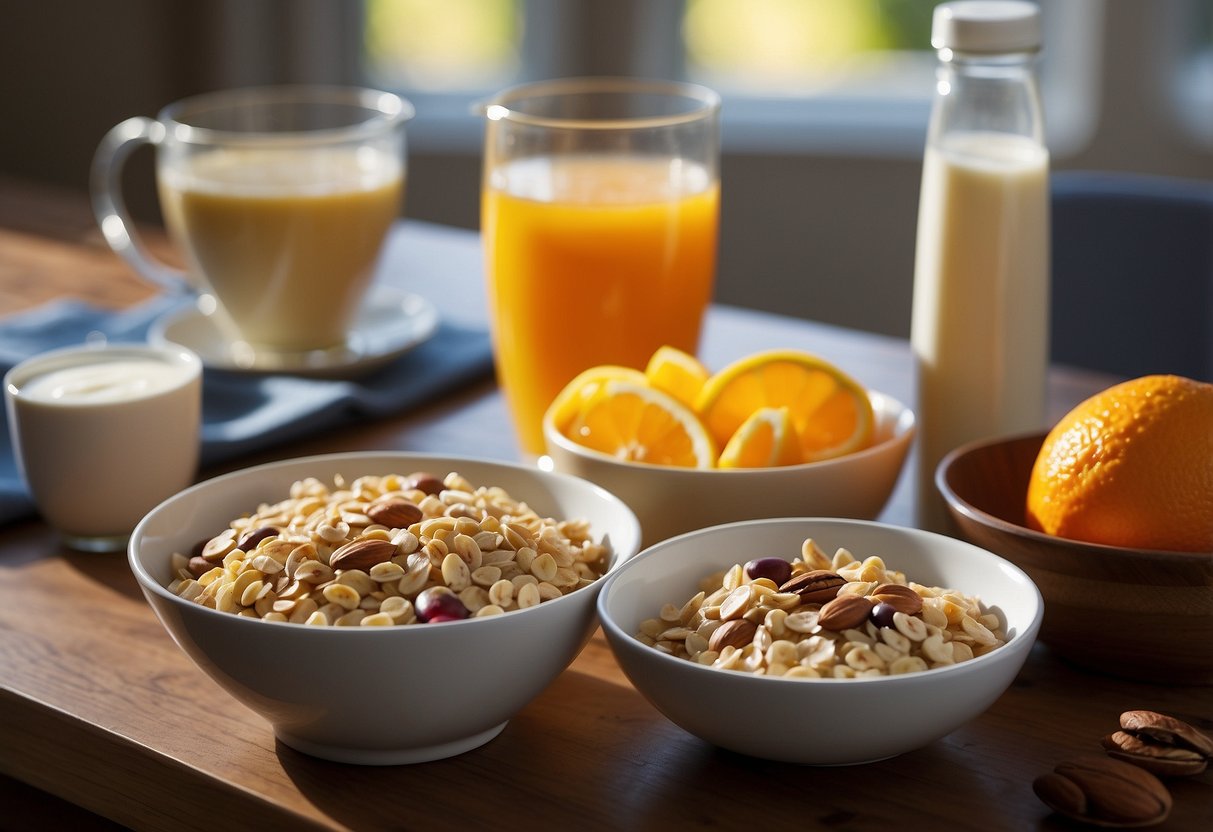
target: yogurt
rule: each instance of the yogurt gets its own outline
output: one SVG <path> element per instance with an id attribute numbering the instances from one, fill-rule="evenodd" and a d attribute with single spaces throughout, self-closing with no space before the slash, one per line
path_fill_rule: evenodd
<path id="1" fill-rule="evenodd" d="M 45 353 L 20 363 L 5 375 L 4 385 L 10 432 L 19 468 L 40 513 L 72 547 L 93 551 L 121 549 L 138 521 L 156 504 L 192 483 L 198 462 L 201 413 L 201 362 L 191 351 L 175 346 L 118 345 L 72 348 Z"/>
<path id="2" fill-rule="evenodd" d="M 146 398 L 159 394 L 178 386 L 190 377 L 189 367 L 152 359 L 123 359 L 84 364 L 51 371 L 43 375 L 32 378 L 19 389 L 18 394 L 32 401 L 71 406 L 101 405 Z"/>

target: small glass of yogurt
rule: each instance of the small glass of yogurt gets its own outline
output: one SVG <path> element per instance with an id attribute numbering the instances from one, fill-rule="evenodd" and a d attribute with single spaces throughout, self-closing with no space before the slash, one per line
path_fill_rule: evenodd
<path id="1" fill-rule="evenodd" d="M 19 470 L 41 515 L 72 548 L 88 551 L 122 550 L 138 521 L 159 502 L 191 484 L 196 474 L 200 445 L 202 365 L 198 357 L 188 349 L 174 345 L 117 344 L 73 347 L 38 354 L 14 366 L 4 377 L 4 391 L 11 438 Z"/>

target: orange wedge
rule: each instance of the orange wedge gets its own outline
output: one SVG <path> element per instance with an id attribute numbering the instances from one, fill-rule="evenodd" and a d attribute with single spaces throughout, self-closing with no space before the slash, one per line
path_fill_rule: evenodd
<path id="1" fill-rule="evenodd" d="M 659 348 L 654 353 L 647 364 L 645 372 L 649 385 L 670 395 L 689 407 L 693 406 L 698 395 L 710 374 L 706 367 L 695 357 L 674 347 L 666 345 Z"/>
<path id="2" fill-rule="evenodd" d="M 792 425 L 789 410 L 785 407 L 772 408 L 762 407 L 751 415 L 732 436 L 719 457 L 718 468 L 757 468 L 796 464 L 801 461 L 799 440 Z"/>
<path id="3" fill-rule="evenodd" d="M 570 423 L 580 414 L 585 404 L 596 394 L 603 383 L 610 380 L 623 380 L 639 384 L 646 384 L 646 376 L 638 370 L 629 367 L 610 365 L 600 365 L 585 370 L 567 384 L 549 406 L 547 413 L 556 428 L 568 436 Z"/>
<path id="4" fill-rule="evenodd" d="M 864 448 L 870 443 L 873 430 L 873 413 L 866 391 L 853 379 L 834 366 L 813 355 L 795 350 L 772 350 L 743 358 L 720 370 L 708 380 L 697 398 L 695 409 L 718 445 L 726 446 L 738 429 L 759 409 L 786 407 L 799 444 L 801 461 L 808 462 L 832 458 Z"/>
<path id="5" fill-rule="evenodd" d="M 693 412 L 670 395 L 641 383 L 612 378 L 601 383 L 574 420 L 566 434 L 580 444 L 623 460 L 695 468 L 712 468 L 716 460 L 716 444 Z"/>

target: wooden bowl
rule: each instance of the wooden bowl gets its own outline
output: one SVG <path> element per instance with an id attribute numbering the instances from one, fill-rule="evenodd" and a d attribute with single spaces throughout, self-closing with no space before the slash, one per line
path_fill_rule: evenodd
<path id="1" fill-rule="evenodd" d="M 1045 437 L 1045 433 L 967 444 L 942 459 L 935 480 L 961 533 L 970 541 L 1015 563 L 1033 579 L 1045 600 L 1045 615 L 1039 639 L 1072 663 L 1107 675 L 1153 682 L 1213 684 L 1213 553 L 1141 550 L 1086 543 L 1047 535 L 1025 527 L 1025 503 L 1030 473 Z"/>

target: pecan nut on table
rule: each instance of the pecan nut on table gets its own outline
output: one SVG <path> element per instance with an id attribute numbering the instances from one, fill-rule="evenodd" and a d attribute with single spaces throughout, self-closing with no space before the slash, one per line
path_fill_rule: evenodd
<path id="1" fill-rule="evenodd" d="M 1038 777 L 1033 784 L 1034 791 L 1043 802 L 1059 814 L 1079 822 L 1100 827 L 1119 828 L 1153 826 L 1166 820 L 1174 805 L 1172 794 L 1159 778 L 1188 776 L 1202 773 L 1213 754 L 1213 740 L 1189 724 L 1171 716 L 1146 710 L 1130 710 L 1120 716 L 1120 730 L 1102 739 L 1108 757 L 1089 755 L 1059 763 L 1052 772 Z"/>

